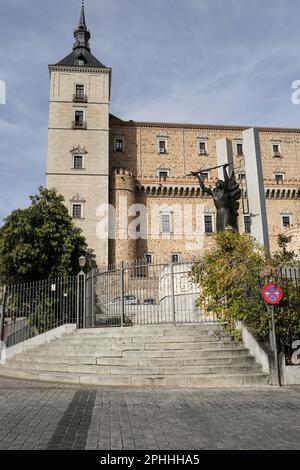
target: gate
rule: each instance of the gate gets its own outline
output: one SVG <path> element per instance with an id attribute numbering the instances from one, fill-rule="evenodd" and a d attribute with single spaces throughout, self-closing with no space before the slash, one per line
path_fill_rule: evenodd
<path id="1" fill-rule="evenodd" d="M 216 321 L 215 316 L 207 312 L 204 305 L 196 305 L 200 294 L 198 286 L 191 280 L 190 273 L 194 263 L 192 261 L 173 263 L 163 262 L 155 264 L 149 264 L 143 261 L 130 264 L 122 263 L 120 267 L 111 267 L 105 270 L 94 270 L 87 275 L 86 284 L 86 326 L 121 326 L 169 323 L 195 323 Z"/>

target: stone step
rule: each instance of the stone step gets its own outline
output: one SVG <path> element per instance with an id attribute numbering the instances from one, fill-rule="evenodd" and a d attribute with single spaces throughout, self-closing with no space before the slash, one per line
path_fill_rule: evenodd
<path id="1" fill-rule="evenodd" d="M 80 345 L 74 344 L 74 345 L 67 343 L 51 343 L 45 346 L 39 346 L 36 350 L 36 354 L 47 354 L 51 352 L 54 354 L 65 354 L 73 352 L 75 353 L 80 352 L 83 354 L 90 353 L 101 353 L 106 352 L 109 356 L 111 352 L 116 350 L 125 352 L 133 350 L 142 352 L 145 351 L 166 351 L 170 350 L 174 351 L 183 351 L 209 349 L 221 349 L 230 347 L 232 349 L 236 349 L 240 348 L 242 343 L 235 341 L 225 341 L 198 341 L 182 343 L 183 342 L 168 342 L 162 343 L 158 342 L 132 343 L 121 344 L 117 343 L 112 343 L 105 345 L 98 344 L 94 345 L 84 344 Z"/>
<path id="2" fill-rule="evenodd" d="M 183 351 L 181 350 L 170 350 L 166 351 L 158 350 L 149 350 L 139 351 L 131 350 L 123 351 L 122 356 L 125 357 L 154 357 L 173 358 L 177 357 L 181 358 L 198 357 L 218 357 L 222 356 L 225 352 L 233 355 L 237 355 L 244 354 L 247 350 L 242 347 L 234 349 L 230 347 L 220 349 L 216 349 L 210 348 L 211 349 L 188 350 Z M 102 357 L 107 357 L 107 355 Z"/>
<path id="3" fill-rule="evenodd" d="M 79 329 L 72 335 L 89 337 L 92 336 L 111 336 L 122 335 L 126 336 L 139 335 L 145 336 L 150 334 L 163 335 L 173 334 L 175 332 L 180 335 L 184 332 L 184 334 L 197 332 L 201 332 L 202 335 L 211 331 L 218 332 L 224 332 L 224 329 L 220 325 L 213 323 L 196 323 L 194 324 L 189 324 L 175 325 L 171 324 L 161 325 L 163 324 L 155 325 L 137 325 L 130 327 L 123 327 L 125 328 L 117 327 L 95 328 L 83 329 Z"/>
<path id="4" fill-rule="evenodd" d="M 124 345 L 132 343 L 183 343 L 215 341 L 230 341 L 233 339 L 231 335 L 214 335 L 210 336 L 204 335 L 177 336 L 154 336 L 146 336 L 142 338 L 141 336 L 125 337 L 102 337 L 98 338 L 94 337 L 89 338 L 77 337 L 67 338 L 63 341 L 61 340 L 55 344 L 58 345 L 76 345 L 80 346 L 85 345 L 93 346 L 104 345 L 117 344 Z"/>
<path id="5" fill-rule="evenodd" d="M 75 365 L 47 363 L 36 363 L 26 364 L 15 361 L 9 365 L 10 369 L 20 369 L 25 371 L 52 372 L 76 373 L 83 374 L 106 375 L 163 375 L 179 375 L 226 374 L 236 374 L 261 373 L 261 367 L 257 365 L 242 365 L 226 366 L 222 365 L 206 366 L 188 366 L 180 367 L 176 366 L 154 367 L 136 367 L 123 365 L 117 366 L 83 365 Z"/>
<path id="6" fill-rule="evenodd" d="M 260 373 L 217 375 L 218 374 L 198 375 L 137 375 L 127 376 L 117 375 L 111 376 L 87 374 L 56 372 L 47 372 L 29 371 L 18 369 L 9 369 L 3 366 L 0 371 L 2 376 L 10 377 L 28 380 L 35 380 L 58 383 L 93 385 L 98 386 L 112 386 L 110 387 L 123 386 L 154 387 L 178 388 L 224 387 L 249 386 L 268 385 L 268 375 Z"/>
<path id="7" fill-rule="evenodd" d="M 78 357 L 70 356 L 56 357 L 52 355 L 46 356 L 38 356 L 34 354 L 19 355 L 7 361 L 8 365 L 17 362 L 21 365 L 29 363 L 46 363 L 74 365 L 79 364 L 111 366 L 117 366 L 124 365 L 128 366 L 161 367 L 165 366 L 214 365 L 231 365 L 254 364 L 256 360 L 247 352 L 237 356 L 230 356 L 228 352 L 226 355 L 213 357 L 208 357 L 172 358 L 152 358 L 142 357 L 138 358 L 110 357 L 102 357 L 92 356 Z"/>

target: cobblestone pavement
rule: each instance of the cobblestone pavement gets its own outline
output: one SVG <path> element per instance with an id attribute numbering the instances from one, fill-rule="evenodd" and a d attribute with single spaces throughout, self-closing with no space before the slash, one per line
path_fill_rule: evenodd
<path id="1" fill-rule="evenodd" d="M 78 387 L 74 386 L 25 382 L 0 378 L 0 449 L 82 449 L 121 450 L 144 449 L 162 450 L 241 449 L 300 449 L 300 387 L 286 388 L 281 389 L 270 387 L 257 388 L 168 390 L 148 389 Z"/>

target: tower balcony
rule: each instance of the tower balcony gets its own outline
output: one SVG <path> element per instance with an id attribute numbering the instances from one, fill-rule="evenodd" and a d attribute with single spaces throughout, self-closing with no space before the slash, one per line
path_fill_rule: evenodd
<path id="1" fill-rule="evenodd" d="M 87 95 L 83 94 L 77 95 L 78 94 L 73 94 L 73 102 L 80 103 L 86 103 L 88 102 L 88 98 Z"/>
<path id="2" fill-rule="evenodd" d="M 87 122 L 85 121 L 73 121 L 72 124 L 72 129 L 75 130 L 86 130 L 87 128 Z"/>

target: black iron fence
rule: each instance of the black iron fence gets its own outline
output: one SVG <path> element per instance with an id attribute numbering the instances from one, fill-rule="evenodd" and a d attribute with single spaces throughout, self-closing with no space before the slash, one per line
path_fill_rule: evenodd
<path id="1" fill-rule="evenodd" d="M 79 326 L 83 326 L 83 320 L 84 288 L 82 278 L 76 276 L 72 277 L 53 279 L 43 281 L 3 286 L 0 291 L 1 315 L 1 322 L 0 326 L 1 338 L 7 347 L 14 345 L 63 325 L 75 323 Z"/>
<path id="2" fill-rule="evenodd" d="M 199 294 L 199 287 L 191 279 L 190 274 L 194 261 L 176 262 L 164 261 L 149 264 L 144 260 L 123 264 L 119 267 L 111 266 L 107 269 L 94 270 L 87 275 L 87 291 L 86 322 L 87 326 L 116 326 L 153 324 L 164 323 L 195 323 L 216 321 L 215 315 L 207 312 L 205 303 L 198 304 Z"/>
<path id="3" fill-rule="evenodd" d="M 76 276 L 15 285 L 0 286 L 0 329 L 1 337 L 6 346 L 11 346 L 66 324 L 76 324 L 79 328 L 92 327 L 123 326 L 176 323 L 193 323 L 214 322 L 218 320 L 216 316 L 208 310 L 208 302 L 203 301 L 199 304 L 200 288 L 193 281 L 190 275 L 195 260 L 177 262 L 163 261 L 150 264 L 142 260 L 131 263 L 93 270 L 86 275 L 82 272 Z M 294 344 L 300 340 L 300 267 L 279 269 L 270 280 L 281 286 L 284 294 L 280 304 L 274 308 L 278 348 L 286 354 L 287 363 L 290 363 L 294 350 Z M 266 280 L 261 279 L 262 286 Z"/>

